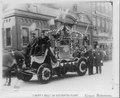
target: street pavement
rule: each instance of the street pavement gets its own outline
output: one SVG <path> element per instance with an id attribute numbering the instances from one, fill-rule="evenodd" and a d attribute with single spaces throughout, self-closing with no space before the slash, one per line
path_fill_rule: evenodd
<path id="1" fill-rule="evenodd" d="M 86 75 L 82 76 L 78 76 L 76 72 L 73 73 L 69 72 L 67 73 L 65 77 L 60 78 L 56 77 L 53 77 L 51 81 L 50 82 L 46 84 L 42 84 L 37 81 L 37 77 L 35 76 L 33 77 L 31 81 L 27 82 L 20 81 L 20 87 L 16 89 L 20 91 L 54 91 L 52 92 L 57 91 L 70 91 L 85 92 L 102 93 L 110 94 L 114 93 L 114 87 L 113 83 L 114 85 L 113 70 L 113 62 L 111 61 L 106 61 L 108 62 L 104 62 L 104 66 L 102 68 L 102 74 L 87 75 L 89 74 L 87 72 Z M 9 91 L 13 91 L 15 90 L 14 86 L 15 84 L 16 78 L 13 78 L 12 81 L 12 85 L 10 86 L 3 86 L 2 89 L 3 92 Z M 95 67 L 94 69 L 94 74 L 95 72 Z"/>

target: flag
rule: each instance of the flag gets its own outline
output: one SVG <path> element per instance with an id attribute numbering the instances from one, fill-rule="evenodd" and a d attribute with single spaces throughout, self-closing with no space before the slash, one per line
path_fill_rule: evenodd
<path id="1" fill-rule="evenodd" d="M 62 20 L 63 19 L 65 19 L 69 11 L 69 9 L 66 9 L 63 14 Z"/>
<path id="2" fill-rule="evenodd" d="M 62 16 L 63 10 L 60 8 L 58 12 L 58 14 L 55 19 L 60 19 Z"/>
<path id="3" fill-rule="evenodd" d="M 36 23 L 34 23 L 29 27 L 30 29 L 30 31 L 35 31 L 36 27 Z"/>
<path id="4" fill-rule="evenodd" d="M 55 19 L 50 19 L 48 22 L 49 25 L 55 25 L 54 20 Z"/>

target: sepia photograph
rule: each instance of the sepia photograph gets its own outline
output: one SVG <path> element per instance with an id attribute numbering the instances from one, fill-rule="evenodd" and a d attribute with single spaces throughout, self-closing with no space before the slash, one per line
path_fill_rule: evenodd
<path id="1" fill-rule="evenodd" d="M 42 2 L 29 2 L 25 0 L 21 2 L 13 0 L 14 1 L 5 2 L 1 1 L 2 8 L 1 19 L 1 56 L 1 78 L 1 92 L 2 98 L 37 98 L 35 97 L 44 98 L 70 98 L 95 98 L 119 98 L 119 89 L 118 74 L 119 64 L 117 60 L 119 60 L 117 51 L 119 47 L 118 40 L 119 42 L 119 31 L 115 31 L 117 25 L 114 27 L 115 22 L 114 21 L 115 16 L 114 7 L 115 3 L 111 0 L 84 0 L 73 0 L 67 1 L 69 0 L 54 2 Z M 116 24 L 120 20 L 116 20 Z M 114 32 L 116 34 L 114 37 Z"/>

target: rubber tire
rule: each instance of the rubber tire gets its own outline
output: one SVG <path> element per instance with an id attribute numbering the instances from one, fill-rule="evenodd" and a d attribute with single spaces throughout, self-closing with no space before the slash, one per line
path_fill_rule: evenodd
<path id="1" fill-rule="evenodd" d="M 82 76 L 86 74 L 87 70 L 86 60 L 83 58 L 81 58 L 78 62 L 77 67 L 77 71 L 78 75 Z M 84 65 L 84 69 L 83 67 Z"/>
<path id="2" fill-rule="evenodd" d="M 52 75 L 52 73 L 51 69 L 48 64 L 43 64 L 38 68 L 37 75 L 38 79 L 40 83 L 44 84 L 48 83 L 51 79 Z M 45 74 L 49 77 L 45 77 L 44 73 L 43 75 L 44 71 L 43 73 L 44 70 L 48 72 Z M 43 79 L 44 76 L 46 79 Z"/>

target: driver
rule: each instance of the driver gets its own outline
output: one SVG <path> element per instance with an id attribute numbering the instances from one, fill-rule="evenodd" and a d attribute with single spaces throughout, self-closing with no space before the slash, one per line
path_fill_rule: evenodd
<path id="1" fill-rule="evenodd" d="M 37 45 L 38 39 L 37 35 L 33 32 L 31 34 L 31 40 L 28 44 L 27 47 L 29 51 L 30 52 L 26 52 L 30 54 L 28 55 L 34 55 L 35 53 L 35 46 Z"/>
<path id="2" fill-rule="evenodd" d="M 44 31 L 42 31 L 41 35 L 38 39 L 37 45 L 36 48 L 36 53 L 37 51 L 36 55 L 39 56 L 45 53 L 45 51 L 49 46 L 50 48 L 50 41 L 48 37 L 47 36 L 46 32 Z"/>
<path id="3" fill-rule="evenodd" d="M 43 45 L 45 49 L 43 50 L 46 50 L 46 48 L 50 47 L 50 40 L 47 35 L 47 33 L 44 29 L 42 32 L 41 38 L 42 36 L 42 45 Z"/>

